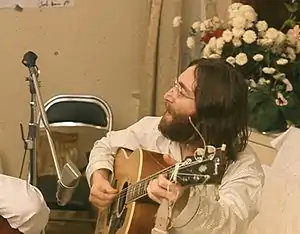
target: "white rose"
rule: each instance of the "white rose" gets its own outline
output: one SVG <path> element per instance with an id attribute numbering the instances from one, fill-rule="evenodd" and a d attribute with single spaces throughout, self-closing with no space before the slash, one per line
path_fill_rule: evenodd
<path id="1" fill-rule="evenodd" d="M 284 58 L 281 58 L 279 59 L 275 62 L 279 65 L 286 65 L 288 62 L 288 60 Z"/>
<path id="2" fill-rule="evenodd" d="M 201 23 L 200 21 L 197 21 L 193 23 L 191 27 L 197 32 L 200 31 L 200 27 Z"/>
<path id="3" fill-rule="evenodd" d="M 276 70 L 276 69 L 272 67 L 265 67 L 261 70 L 266 74 L 274 74 Z"/>
<path id="4" fill-rule="evenodd" d="M 232 39 L 233 35 L 231 31 L 227 29 L 227 30 L 224 31 L 222 35 L 223 38 L 225 42 L 230 42 Z"/>
<path id="5" fill-rule="evenodd" d="M 217 16 L 213 16 L 211 19 L 212 23 L 214 24 L 214 28 L 216 28 L 216 29 L 220 27 L 222 23 L 222 19 L 221 21 Z"/>
<path id="6" fill-rule="evenodd" d="M 278 35 L 275 41 L 275 42 L 277 45 L 281 45 L 286 39 L 286 35 L 280 31 L 278 31 Z"/>
<path id="7" fill-rule="evenodd" d="M 243 4 L 241 3 L 235 3 L 231 4 L 228 8 L 228 12 L 235 11 L 239 9 Z"/>
<path id="8" fill-rule="evenodd" d="M 232 23 L 232 19 L 238 16 L 239 14 L 240 13 L 236 10 L 232 11 L 230 11 L 229 14 L 229 16 L 228 16 L 230 20 L 230 26 Z"/>
<path id="9" fill-rule="evenodd" d="M 292 61 L 294 61 L 296 58 L 295 50 L 293 48 L 289 47 L 286 48 L 287 57 Z"/>
<path id="10" fill-rule="evenodd" d="M 274 28 L 270 28 L 266 31 L 265 38 L 269 39 L 274 40 L 278 37 L 278 30 Z"/>
<path id="11" fill-rule="evenodd" d="M 272 45 L 274 41 L 272 39 L 264 38 L 262 39 L 258 39 L 258 44 L 263 46 L 267 47 Z"/>
<path id="12" fill-rule="evenodd" d="M 212 37 L 212 39 L 211 37 L 208 43 L 208 45 L 212 50 L 216 50 L 217 45 L 216 44 L 216 37 Z"/>
<path id="13" fill-rule="evenodd" d="M 187 39 L 186 43 L 188 48 L 193 49 L 195 46 L 195 40 L 193 36 L 189 36 Z"/>
<path id="14" fill-rule="evenodd" d="M 207 45 L 206 45 L 203 50 L 202 53 L 203 53 L 202 57 L 207 58 L 211 55 L 212 51 L 211 53 L 211 48 Z"/>
<path id="15" fill-rule="evenodd" d="M 248 21 L 246 24 L 245 29 L 248 29 L 253 27 L 253 23 Z"/>
<path id="16" fill-rule="evenodd" d="M 245 19 L 251 22 L 255 22 L 257 19 L 257 14 L 254 12 L 248 11 L 244 13 L 244 15 Z"/>
<path id="17" fill-rule="evenodd" d="M 258 83 L 261 85 L 263 85 L 267 83 L 267 80 L 264 78 L 259 78 Z"/>
<path id="18" fill-rule="evenodd" d="M 240 54 L 236 55 L 235 60 L 236 64 L 240 65 L 241 66 L 245 65 L 248 61 L 247 55 L 244 53 L 238 53 Z"/>
<path id="19" fill-rule="evenodd" d="M 252 79 L 250 79 L 249 82 L 249 86 L 253 88 L 257 87 L 257 86 L 256 82 Z"/>
<path id="20" fill-rule="evenodd" d="M 200 31 L 206 31 L 207 30 L 206 25 L 202 22 L 201 24 L 200 22 L 200 28 L 199 26 Z"/>
<path id="21" fill-rule="evenodd" d="M 266 21 L 262 20 L 260 21 L 259 21 L 256 23 L 256 27 L 259 32 L 262 32 L 267 30 L 268 29 L 268 25 Z"/>
<path id="22" fill-rule="evenodd" d="M 205 27 L 205 31 L 210 30 L 208 29 L 212 28 L 212 26 L 213 26 L 211 21 L 209 19 L 204 21 L 203 22 L 203 23 Z"/>
<path id="23" fill-rule="evenodd" d="M 224 48 L 225 43 L 224 39 L 221 37 L 220 37 L 216 39 L 216 50 L 221 52 L 218 53 L 221 54 L 222 52 L 223 46 Z"/>
<path id="24" fill-rule="evenodd" d="M 232 21 L 232 26 L 236 28 L 243 29 L 245 28 L 246 24 L 246 19 L 244 17 L 240 16 L 237 16 L 233 18 Z"/>
<path id="25" fill-rule="evenodd" d="M 254 8 L 249 5 L 243 5 L 241 6 L 240 6 L 239 10 L 238 8 L 239 12 L 248 12 L 255 13 L 255 12 Z"/>
<path id="26" fill-rule="evenodd" d="M 243 35 L 243 40 L 248 44 L 250 44 L 256 41 L 257 37 L 256 33 L 252 30 L 247 30 Z"/>
<path id="27" fill-rule="evenodd" d="M 235 47 L 240 47 L 242 45 L 242 41 L 238 38 L 233 38 L 232 43 L 234 46 Z"/>
<path id="28" fill-rule="evenodd" d="M 263 60 L 264 58 L 265 57 L 261 54 L 256 54 L 253 56 L 253 60 L 258 62 Z"/>
<path id="29" fill-rule="evenodd" d="M 233 28 L 232 31 L 233 35 L 235 38 L 239 38 L 240 37 L 244 34 L 245 30 L 240 28 Z"/>
<path id="30" fill-rule="evenodd" d="M 182 17 L 180 16 L 176 16 L 175 18 L 174 16 L 173 23 L 173 27 L 179 27 L 180 25 L 183 21 L 182 22 Z"/>
<path id="31" fill-rule="evenodd" d="M 228 58 L 227 56 L 226 62 L 230 63 L 232 65 L 236 64 L 235 63 L 235 58 L 233 56 L 229 56 Z"/>

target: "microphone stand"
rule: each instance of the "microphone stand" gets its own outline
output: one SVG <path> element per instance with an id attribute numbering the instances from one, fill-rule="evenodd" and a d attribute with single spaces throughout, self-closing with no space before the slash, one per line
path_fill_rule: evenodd
<path id="1" fill-rule="evenodd" d="M 28 182 L 33 185 L 35 186 L 37 182 L 36 181 L 36 177 L 33 175 L 36 175 L 36 142 L 37 124 L 38 126 L 37 120 L 36 99 L 36 93 L 34 85 L 33 80 L 31 76 L 26 79 L 29 83 L 30 101 L 30 116 L 28 128 L 28 133 L 27 138 L 25 141 L 23 126 L 24 125 L 20 124 L 21 132 L 22 139 L 24 143 L 24 149 L 25 151 L 24 156 L 25 156 L 27 151 L 29 151 L 30 155 L 29 157 L 30 159 L 29 165 Z M 24 163 L 24 157 L 23 159 L 22 168 Z M 23 168 L 21 171 L 22 174 Z"/>
<path id="2" fill-rule="evenodd" d="M 29 147 L 31 151 L 30 160 L 32 160 L 30 163 L 30 169 L 32 169 L 30 177 L 30 181 L 34 186 L 36 183 L 36 167 L 36 131 L 39 123 L 38 122 L 36 107 L 38 105 L 41 116 L 41 119 L 45 127 L 46 132 L 51 153 L 53 157 L 55 167 L 57 175 L 59 181 L 61 178 L 61 170 L 58 161 L 55 149 L 54 143 L 51 137 L 49 125 L 47 117 L 45 112 L 44 107 L 43 101 L 40 93 L 38 80 L 39 72 L 36 65 L 37 55 L 30 51 L 24 55 L 22 62 L 29 70 L 29 85 L 31 96 L 31 100 L 30 104 L 31 108 L 31 114 L 29 126 L 29 132 L 28 136 L 29 141 L 26 142 L 27 148 Z"/>
<path id="3" fill-rule="evenodd" d="M 32 95 L 31 103 L 31 115 L 29 127 L 30 127 L 29 132 L 30 137 L 28 142 L 26 142 L 27 147 L 32 145 L 31 150 L 31 156 L 30 169 L 32 169 L 30 177 L 30 182 L 34 185 L 36 185 L 36 131 L 38 127 L 39 120 L 36 116 L 36 102 L 40 112 L 40 116 L 44 126 L 50 148 L 51 153 L 54 163 L 58 179 L 57 183 L 58 185 L 58 190 L 56 194 L 57 199 L 59 205 L 64 206 L 70 200 L 75 189 L 79 182 L 79 178 L 81 174 L 77 167 L 72 163 L 66 163 L 62 171 L 61 170 L 56 152 L 54 143 L 51 136 L 50 128 L 47 116 L 45 111 L 43 102 L 41 94 L 39 88 L 38 78 L 39 72 L 36 65 L 37 55 L 29 50 L 24 56 L 22 62 L 29 70 L 30 75 L 29 79 L 30 85 L 30 91 Z"/>

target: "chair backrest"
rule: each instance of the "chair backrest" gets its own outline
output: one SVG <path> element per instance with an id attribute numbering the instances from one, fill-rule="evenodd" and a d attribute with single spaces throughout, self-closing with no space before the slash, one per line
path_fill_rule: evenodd
<path id="1" fill-rule="evenodd" d="M 89 153 L 95 141 L 106 135 L 106 133 L 112 130 L 112 123 L 113 121 L 112 112 L 108 104 L 103 100 L 97 97 L 89 95 L 58 95 L 47 101 L 44 106 L 48 120 L 52 138 L 55 146 L 58 159 L 61 168 L 67 161 L 72 161 L 78 168 L 82 168 L 86 166 Z M 41 121 L 41 116 L 38 116 L 39 130 L 37 145 L 37 155 L 36 159 L 38 176 L 49 174 L 55 174 L 55 168 L 44 127 L 43 121 Z"/>
<path id="2" fill-rule="evenodd" d="M 51 132 L 51 136 L 55 146 L 59 167 L 62 168 L 65 163 L 70 162 L 74 163 L 79 170 L 83 173 L 87 164 L 89 152 L 95 141 L 106 135 L 106 133 L 112 130 L 113 119 L 112 112 L 108 104 L 100 98 L 89 95 L 58 95 L 47 101 L 44 106 Z M 37 120 L 39 124 L 39 130 L 37 136 L 37 147 L 34 165 L 36 165 L 35 172 L 32 172 L 33 176 L 37 181 L 37 187 L 41 190 L 48 205 L 52 209 L 77 210 L 85 210 L 89 205 L 88 197 L 89 193 L 89 188 L 86 179 L 82 178 L 84 182 L 80 182 L 71 200 L 67 206 L 63 207 L 58 207 L 55 194 L 57 183 L 57 175 L 55 165 L 53 160 L 43 122 L 40 115 Z"/>
<path id="3" fill-rule="evenodd" d="M 109 105 L 102 99 L 98 97 L 89 95 L 59 95 L 52 98 L 45 103 L 45 109 L 48 119 L 49 123 L 51 127 L 70 126 L 81 126 L 92 127 L 106 130 L 111 132 L 112 128 L 113 117 L 111 109 Z M 40 122 L 40 126 L 44 126 L 42 122 Z"/>

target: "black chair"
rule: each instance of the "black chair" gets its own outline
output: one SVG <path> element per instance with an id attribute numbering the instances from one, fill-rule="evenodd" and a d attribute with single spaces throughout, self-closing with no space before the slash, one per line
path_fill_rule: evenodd
<path id="1" fill-rule="evenodd" d="M 104 136 L 108 132 L 112 130 L 113 120 L 112 112 L 108 104 L 103 100 L 97 97 L 88 95 L 59 95 L 52 98 L 45 103 L 45 111 L 48 118 L 51 134 L 61 169 L 66 162 L 72 161 L 83 174 L 70 202 L 64 206 L 59 206 L 56 199 L 57 181 L 57 176 L 48 142 L 44 125 L 39 115 L 38 121 L 39 123 L 39 130 L 37 136 L 36 169 L 36 173 L 35 177 L 37 182 L 37 187 L 41 190 L 46 202 L 51 210 L 50 221 L 64 221 L 87 222 L 95 223 L 97 214 L 89 202 L 89 187 L 84 174 L 88 161 L 89 152 L 93 146 L 94 142 Z"/>

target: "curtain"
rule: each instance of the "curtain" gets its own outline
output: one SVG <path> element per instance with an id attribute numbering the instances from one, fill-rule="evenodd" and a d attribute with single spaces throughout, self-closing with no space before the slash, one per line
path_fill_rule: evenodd
<path id="1" fill-rule="evenodd" d="M 149 0 L 149 13 L 146 45 L 145 52 L 144 63 L 140 80 L 140 94 L 139 117 L 140 118 L 147 115 L 161 115 L 164 110 L 163 94 L 168 90 L 172 81 L 178 74 L 180 63 L 180 28 L 172 28 L 173 17 L 182 15 L 182 8 L 183 0 Z"/>

